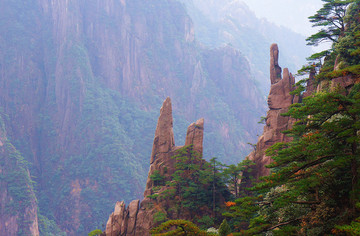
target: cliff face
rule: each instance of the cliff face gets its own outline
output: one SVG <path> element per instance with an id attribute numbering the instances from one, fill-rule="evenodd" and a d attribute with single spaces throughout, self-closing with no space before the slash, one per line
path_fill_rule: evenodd
<path id="1" fill-rule="evenodd" d="M 159 210 L 172 201 L 172 199 L 168 199 L 158 200 L 147 197 L 154 193 L 154 182 L 150 177 L 156 172 L 165 177 L 165 181 L 171 181 L 170 177 L 175 171 L 175 167 L 176 159 L 172 158 L 182 146 L 175 146 L 173 131 L 173 126 L 172 107 L 170 98 L 167 98 L 164 102 L 160 112 L 154 139 L 152 152 L 150 160 L 150 167 L 146 187 L 144 193 L 144 200 L 141 201 L 137 200 L 132 201 L 126 209 L 125 202 L 117 202 L 114 211 L 110 216 L 106 225 L 106 229 L 104 235 L 108 236 L 115 235 L 134 235 L 143 236 L 150 235 L 149 232 L 156 224 L 154 220 L 154 216 Z M 185 146 L 192 145 L 193 150 L 202 157 L 203 141 L 204 119 L 200 119 L 188 127 L 186 137 Z M 173 219 L 184 219 L 191 217 L 185 212 L 173 215 Z M 161 188 L 160 192 L 166 190 Z"/>
<path id="2" fill-rule="evenodd" d="M 282 72 L 282 70 L 278 63 L 279 51 L 277 44 L 272 44 L 270 50 L 270 75 L 271 86 L 268 101 L 269 110 L 265 119 L 266 124 L 262 135 L 260 136 L 256 145 L 256 149 L 249 154 L 248 158 L 255 162 L 254 173 L 250 174 L 257 179 L 261 176 L 268 175 L 270 171 L 265 166 L 271 163 L 271 158 L 266 156 L 265 152 L 269 147 L 278 142 L 286 142 L 290 141 L 290 138 L 286 136 L 281 132 L 291 128 L 291 124 L 295 121 L 288 117 L 281 116 L 281 114 L 286 112 L 291 104 L 298 102 L 299 98 L 289 94 L 294 89 L 295 79 L 286 67 Z"/>
<path id="3" fill-rule="evenodd" d="M 16 235 L 18 234 L 39 236 L 37 208 L 36 199 L 33 189 L 33 185 L 27 163 L 16 148 L 11 143 L 6 136 L 6 132 L 2 118 L 0 116 L 0 186 L 1 190 L 0 195 L 0 235 Z"/>
<path id="4" fill-rule="evenodd" d="M 171 96 L 176 110 L 181 111 L 174 114 L 178 124 L 173 130 L 185 129 L 188 121 L 200 116 L 207 119 L 209 134 L 204 140 L 206 155 L 224 157 L 222 161 L 234 162 L 247 152 L 246 142 L 257 134 L 257 119 L 264 111 L 263 98 L 257 95 L 257 88 L 252 78 L 247 60 L 236 50 L 228 46 L 223 48 L 211 50 L 198 45 L 195 40 L 192 22 L 182 5 L 175 1 L 160 0 L 149 3 L 138 0 L 77 0 L 73 1 L 51 0 L 31 0 L 27 2 L 4 0 L 0 9 L 0 105 L 8 119 L 4 120 L 8 139 L 30 164 L 30 176 L 35 176 L 39 213 L 41 217 L 40 233 L 58 234 L 64 231 L 71 235 L 83 234 L 101 226 L 103 217 L 107 216 L 118 196 L 128 201 L 135 198 L 141 198 L 148 168 L 147 156 L 150 152 L 151 135 L 156 122 L 155 108 L 159 106 L 164 97 Z M 47 232 L 49 223 L 61 227 Z"/>
<path id="5" fill-rule="evenodd" d="M 194 22 L 195 34 L 198 40 L 205 45 L 212 47 L 217 47 L 220 45 L 231 43 L 234 47 L 240 50 L 249 60 L 255 79 L 259 84 L 264 96 L 268 96 L 270 85 L 268 67 L 268 46 L 273 42 L 277 42 L 282 48 L 282 60 L 287 62 L 289 69 L 294 71 L 305 63 L 305 58 L 311 53 L 308 47 L 304 43 L 305 37 L 283 27 L 280 27 L 263 19 L 258 19 L 255 15 L 243 1 L 239 0 L 222 0 L 224 1 L 210 0 L 206 1 L 200 0 L 178 0 L 185 4 Z"/>

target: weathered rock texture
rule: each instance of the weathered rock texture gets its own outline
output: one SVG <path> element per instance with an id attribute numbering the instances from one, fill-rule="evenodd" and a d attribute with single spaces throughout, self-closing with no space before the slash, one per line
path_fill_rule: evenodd
<path id="1" fill-rule="evenodd" d="M 1 115 L 0 116 L 0 235 L 18 235 L 20 231 L 24 235 L 39 236 L 38 217 L 38 212 L 37 205 L 29 170 L 22 156 L 10 142 L 7 137 L 2 120 Z M 17 211 L 14 210 L 14 205 L 21 210 Z"/>
<path id="2" fill-rule="evenodd" d="M 282 70 L 278 63 L 279 53 L 278 45 L 276 44 L 272 44 L 270 48 L 270 79 L 271 85 L 277 83 L 280 79 L 281 81 L 281 76 Z"/>
<path id="3" fill-rule="evenodd" d="M 315 77 L 316 71 L 315 73 L 315 68 L 314 68 L 312 69 L 311 70 L 309 76 L 308 82 L 307 83 L 306 90 L 302 95 L 302 97 L 306 97 L 311 95 L 315 92 L 317 88 L 316 88 L 317 86 L 315 82 Z"/>
<path id="4" fill-rule="evenodd" d="M 154 215 L 162 205 L 167 204 L 171 199 L 167 199 L 160 201 L 151 199 L 146 196 L 153 194 L 153 182 L 150 177 L 155 171 L 159 171 L 161 175 L 165 176 L 166 180 L 170 180 L 169 178 L 175 171 L 175 164 L 176 160 L 171 157 L 175 155 L 177 150 L 183 147 L 181 146 L 175 146 L 174 140 L 173 127 L 172 107 L 170 98 L 167 98 L 164 102 L 162 107 L 160 113 L 154 139 L 149 171 L 146 186 L 144 193 L 144 200 L 141 201 L 137 200 L 132 201 L 126 209 L 125 202 L 117 202 L 114 211 L 110 216 L 106 225 L 106 229 L 104 235 L 108 236 L 123 235 L 131 235 L 144 236 L 149 235 L 149 230 L 155 226 L 153 219 Z M 201 119 L 196 122 L 191 124 L 188 128 L 185 142 L 185 146 L 192 145 L 193 149 L 198 155 L 202 156 L 203 144 L 204 119 Z M 186 218 L 191 216 L 183 215 L 176 215 L 175 218 Z"/>
<path id="5" fill-rule="evenodd" d="M 263 133 L 259 138 L 254 151 L 249 154 L 247 158 L 255 162 L 252 173 L 244 172 L 243 186 L 250 186 L 251 182 L 248 177 L 251 176 L 257 180 L 258 178 L 269 174 L 269 169 L 264 167 L 272 162 L 270 157 L 266 156 L 265 151 L 271 146 L 279 142 L 288 142 L 292 139 L 281 132 L 290 129 L 295 120 L 293 118 L 281 116 L 281 114 L 287 112 L 290 106 L 295 103 L 301 102 L 303 98 L 310 96 L 315 93 L 326 89 L 331 91 L 340 88 L 344 88 L 340 92 L 347 94 L 356 82 L 356 78 L 349 76 L 345 76 L 331 79 L 330 81 L 326 79 L 321 81 L 317 85 L 315 81 L 315 68 L 310 71 L 310 72 L 305 91 L 301 96 L 294 96 L 289 93 L 294 90 L 295 79 L 286 67 L 282 72 L 278 64 L 279 50 L 277 44 L 272 44 L 270 50 L 270 73 L 271 87 L 268 99 L 269 110 L 265 119 L 266 123 Z M 282 80 L 281 77 L 281 73 L 283 73 Z M 335 64 L 335 70 L 337 69 Z"/>
<path id="6" fill-rule="evenodd" d="M 265 154 L 266 149 L 278 142 L 287 142 L 291 140 L 281 132 L 290 128 L 293 122 L 292 118 L 281 116 L 281 114 L 286 112 L 291 104 L 298 101 L 297 97 L 289 94 L 294 88 L 295 80 L 294 78 L 287 68 L 284 69 L 282 79 L 281 77 L 282 71 L 278 64 L 279 51 L 277 44 L 272 44 L 270 50 L 270 61 L 271 87 L 268 99 L 268 103 L 269 109 L 265 120 L 266 122 L 263 133 L 259 138 L 254 151 L 250 153 L 247 158 L 255 162 L 256 166 L 254 167 L 255 171 L 251 174 L 257 179 L 261 176 L 267 175 L 270 171 L 264 166 L 269 165 L 272 159 Z"/>
<path id="7" fill-rule="evenodd" d="M 246 142 L 256 136 L 258 125 L 256 120 L 265 110 L 263 97 L 259 95 L 248 61 L 239 51 L 229 46 L 216 49 L 208 49 L 196 43 L 192 21 L 183 5 L 177 1 L 161 0 L 152 1 L 134 0 L 28 0 L 2 0 L 0 10 L 0 111 L 9 118 L 4 120 L 8 137 L 31 165 L 30 175 L 35 176 L 39 208 L 45 218 L 54 220 L 57 225 L 70 236 L 84 235 L 99 225 L 120 194 L 127 201 L 142 197 L 148 164 L 144 157 L 151 151 L 147 145 L 152 139 L 152 130 L 156 122 L 155 113 L 163 97 L 172 96 L 174 106 L 180 111 L 176 114 L 179 129 L 185 129 L 188 121 L 200 117 L 205 117 L 210 136 L 205 140 L 207 155 L 223 157 L 222 161 L 230 163 L 249 152 Z M 170 141 L 159 148 L 159 152 L 172 146 L 174 142 Z M 59 234 L 59 232 L 42 232 L 46 234 Z M 42 219 L 40 226 L 46 227 Z"/>

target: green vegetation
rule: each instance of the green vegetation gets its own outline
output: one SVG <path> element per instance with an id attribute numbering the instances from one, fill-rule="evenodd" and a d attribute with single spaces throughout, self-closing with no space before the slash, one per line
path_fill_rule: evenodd
<path id="1" fill-rule="evenodd" d="M 88 232 L 88 236 L 94 236 L 99 235 L 103 233 L 101 230 L 97 229 L 95 230 L 94 230 L 89 233 Z"/>
<path id="2" fill-rule="evenodd" d="M 241 173 L 245 170 L 249 169 L 253 164 L 254 163 L 248 160 L 244 160 L 236 165 L 233 164 L 228 166 L 223 171 L 224 176 L 226 180 L 229 190 L 233 193 L 235 198 L 238 198 L 240 195 L 240 187 Z"/>
<path id="3" fill-rule="evenodd" d="M 334 226 L 334 222 L 340 222 L 354 214 L 354 203 L 358 201 L 358 165 L 359 155 L 357 145 L 359 141 L 357 134 L 359 127 L 359 101 L 359 89 L 357 85 L 347 97 L 336 92 L 318 93 L 311 97 L 306 98 L 303 103 L 292 106 L 287 114 L 298 120 L 288 134 L 293 137 L 293 141 L 289 143 L 278 143 L 268 150 L 268 154 L 275 160 L 269 167 L 273 169 L 272 174 L 264 178 L 263 182 L 257 185 L 258 191 L 267 193 L 263 200 L 264 206 L 260 207 L 260 212 L 268 213 L 263 215 L 263 221 L 271 226 L 267 230 L 277 224 L 292 225 L 292 230 L 306 232 L 306 234 L 314 234 L 314 232 L 330 233 Z M 257 227 L 257 223 L 249 228 Z M 281 213 L 275 216 L 274 213 Z"/>
<path id="4" fill-rule="evenodd" d="M 194 151 L 192 145 L 177 150 L 177 154 L 172 158 L 176 159 L 175 171 L 171 176 L 171 180 L 166 182 L 166 190 L 149 196 L 147 197 L 154 199 L 174 199 L 175 201 L 170 200 L 168 206 L 164 211 L 168 214 L 174 214 L 179 215 L 189 211 L 192 212 L 199 212 L 200 215 L 194 214 L 193 213 L 193 218 L 199 220 L 197 221 L 203 225 L 209 225 L 209 220 L 207 220 L 201 216 L 205 212 L 209 214 L 215 214 L 219 209 L 224 197 L 229 198 L 229 193 L 225 185 L 224 180 L 219 170 L 219 166 L 223 166 L 213 158 L 209 164 L 200 158 L 197 152 Z M 163 180 L 163 177 L 159 177 L 159 173 L 154 173 L 152 176 L 153 181 L 159 179 Z M 203 213 L 198 211 L 198 209 L 203 209 Z"/>
<path id="5" fill-rule="evenodd" d="M 153 174 L 149 176 L 152 181 L 154 182 L 154 186 L 160 186 L 164 185 L 164 182 L 165 176 L 161 175 L 159 171 L 157 170 L 155 170 Z"/>
<path id="6" fill-rule="evenodd" d="M 189 221 L 183 220 L 170 220 L 153 229 L 150 231 L 151 235 L 156 236 L 161 236 L 159 235 L 165 236 L 182 235 L 186 235 L 203 236 L 212 235 L 214 234 L 209 234 L 204 231 L 201 231 L 196 225 Z M 176 229 L 172 230 L 170 230 L 174 227 L 176 227 Z"/>
<path id="7" fill-rule="evenodd" d="M 39 230 L 40 235 L 49 236 L 66 236 L 66 232 L 61 231 L 61 230 L 54 220 L 51 220 L 44 216 L 40 214 L 38 214 L 38 218 Z"/>
<path id="8" fill-rule="evenodd" d="M 2 14 L 0 18 L 0 34 L 9 40 L 1 41 L 0 49 L 2 55 L 0 64 L 5 68 L 2 79 L 4 85 L 1 101 L 10 119 L 6 126 L 11 127 L 11 143 L 27 163 L 28 170 L 37 182 L 34 186 L 40 216 L 40 230 L 43 235 L 62 234 L 59 228 L 81 235 L 95 228 L 101 228 L 115 202 L 121 198 L 127 201 L 141 197 L 148 168 L 148 160 L 159 108 L 163 98 L 168 92 L 178 100 L 179 113 L 174 115 L 176 140 L 184 140 L 188 120 L 197 119 L 199 114 L 181 114 L 183 106 L 190 111 L 197 111 L 214 120 L 213 124 L 219 124 L 220 119 L 231 127 L 230 135 L 241 139 L 245 133 L 236 113 L 228 106 L 234 99 L 223 99 L 223 90 L 219 90 L 213 79 L 207 79 L 207 87 L 188 96 L 191 83 L 186 75 L 193 74 L 193 60 L 199 62 L 199 77 L 209 78 L 209 74 L 203 48 L 199 48 L 195 41 L 184 42 L 185 28 L 184 23 L 188 24 L 186 12 L 180 3 L 164 0 L 146 4 L 141 1 L 130 1 L 126 6 L 127 15 L 133 23 L 124 31 L 122 18 L 124 14 L 111 15 L 92 1 L 87 2 L 75 1 L 68 4 L 68 11 L 61 11 L 60 17 L 71 15 L 71 19 L 78 22 L 65 25 L 61 33 L 51 14 L 55 11 L 43 11 L 42 2 L 31 0 L 24 3 L 18 0 L 5 0 L 2 5 Z M 233 162 L 240 152 L 247 152 L 239 149 L 237 140 L 225 147 L 226 142 L 218 133 L 221 128 L 208 125 L 206 130 L 212 130 L 204 140 L 206 150 L 224 157 L 228 163 Z M 139 46 L 130 47 L 118 37 L 122 32 L 131 32 L 128 36 L 142 40 Z M 142 69 L 123 79 L 127 56 L 134 58 L 130 67 Z M 99 25 L 110 33 L 104 38 L 99 31 L 93 34 L 86 28 L 90 25 Z M 11 192 L 25 199 L 27 188 L 12 186 Z M 211 104 L 210 97 L 216 98 L 216 106 L 210 109 L 198 107 L 205 98 L 206 104 Z M 113 58 L 101 45 L 105 45 L 123 56 Z M 168 78 L 167 86 L 159 90 L 158 78 Z M 251 109 L 252 116 L 257 117 L 260 109 Z M 15 215 L 20 205 L 11 202 Z M 166 184 L 157 176 L 156 185 Z M 129 97 L 127 85 L 134 89 Z M 134 84 L 126 85 L 125 79 L 131 80 Z M 13 173 L 13 179 L 17 179 L 18 173 Z M 131 50 L 126 55 L 124 48 Z M 114 67 L 108 60 L 114 60 Z M 81 214 L 74 214 L 75 208 Z M 76 29 L 75 25 L 85 25 Z M 196 104 L 192 109 L 188 104 Z M 80 224 L 69 223 L 76 221 Z"/>
<path id="9" fill-rule="evenodd" d="M 217 161 L 217 158 L 213 158 L 208 162 L 199 157 L 198 153 L 193 151 L 193 146 L 189 145 L 177 150 L 177 154 L 172 157 L 176 160 L 175 171 L 171 176 L 163 176 L 158 172 L 154 172 L 150 177 L 154 181 L 153 194 L 147 197 L 159 202 L 163 207 L 154 216 L 154 222 L 156 225 L 174 217 L 184 215 L 191 215 L 191 220 L 197 224 L 204 230 L 216 225 L 219 226 L 223 219 L 222 214 L 225 210 L 224 205 L 231 204 L 232 199 L 239 197 L 240 193 L 239 185 L 241 178 L 240 173 L 245 170 L 249 170 L 253 164 L 251 161 L 246 160 L 236 165 L 227 166 Z M 230 231 L 230 227 L 225 220 L 222 224 L 222 233 Z M 163 181 L 165 179 L 169 180 L 160 187 L 154 182 L 159 180 Z M 234 213 L 227 216 L 234 216 Z M 166 200 L 166 204 L 162 203 Z"/>
<path id="10" fill-rule="evenodd" d="M 2 116 L 2 109 L 0 109 L 0 187 L 1 191 L 0 196 L 4 201 L 0 204 L 3 214 L 3 219 L 9 218 L 17 215 L 18 235 L 29 235 L 30 225 L 34 222 L 30 222 L 28 217 L 24 214 L 20 214 L 20 212 L 28 211 L 28 212 L 37 210 L 35 205 L 37 200 L 34 191 L 34 184 L 29 173 L 29 164 L 22 155 L 12 144 L 7 138 L 6 134 L 5 125 Z M 36 220 L 34 215 L 32 220 Z"/>
<path id="11" fill-rule="evenodd" d="M 231 233 L 231 229 L 229 225 L 226 220 L 227 219 L 224 219 L 219 228 L 219 235 L 222 236 L 226 236 Z"/>
<path id="12" fill-rule="evenodd" d="M 339 53 L 332 53 L 335 49 L 335 45 L 341 45 L 338 43 L 345 40 L 343 39 L 347 37 L 349 30 L 345 30 L 345 24 L 347 28 L 349 25 L 349 14 L 347 9 L 349 5 L 354 0 L 322 0 L 324 3 L 323 7 L 317 11 L 315 15 L 309 17 L 310 22 L 313 23 L 313 27 L 320 27 L 320 30 L 316 33 L 307 38 L 308 45 L 317 46 L 323 42 L 329 41 L 334 43 L 331 48 L 320 52 L 315 53 L 307 58 L 308 64 L 304 66 L 298 71 L 298 75 L 303 75 L 313 70 L 320 70 L 320 68 L 323 72 L 329 67 L 333 67 L 335 60 L 334 55 L 339 55 Z M 324 62 L 324 57 L 326 59 Z M 344 44 L 343 42 L 340 44 Z"/>
<path id="13" fill-rule="evenodd" d="M 235 200 L 226 202 L 222 207 L 223 215 L 225 219 L 219 228 L 219 235 L 228 235 L 232 230 L 234 235 L 359 235 L 360 230 L 360 85 L 358 78 L 360 74 L 359 42 L 360 32 L 360 1 L 346 1 L 324 0 L 324 7 L 318 11 L 316 15 L 309 18 L 314 25 L 323 27 L 319 33 L 309 37 L 309 43 L 315 45 L 324 40 L 335 41 L 330 51 L 315 54 L 309 58 L 320 63 L 304 67 L 299 73 L 310 72 L 316 74 L 316 67 L 320 68 L 315 83 L 326 82 L 332 86 L 325 87 L 320 91 L 302 99 L 301 103 L 293 104 L 283 116 L 290 116 L 295 122 L 291 128 L 283 133 L 292 138 L 291 142 L 274 144 L 265 153 L 272 158 L 274 162 L 267 166 L 271 170 L 269 176 L 262 177 L 251 189 L 244 190 L 240 183 L 240 173 L 251 167 L 251 163 L 242 163 L 216 169 L 213 173 L 218 173 L 231 191 Z M 354 82 L 351 86 L 343 87 L 334 84 L 331 79 L 348 75 Z M 302 94 L 306 88 L 305 84 L 306 80 L 298 81 L 297 87 L 293 94 Z M 220 166 L 212 159 L 209 166 L 214 167 Z M 211 206 L 211 201 L 202 203 Z M 320 62 L 324 57 L 324 63 Z"/>
<path id="14" fill-rule="evenodd" d="M 154 215 L 154 216 L 153 220 L 155 224 L 162 223 L 166 221 L 167 219 L 166 213 L 159 211 L 160 212 L 156 212 Z"/>
<path id="15" fill-rule="evenodd" d="M 313 23 L 313 27 L 321 27 L 321 30 L 313 35 L 307 38 L 308 45 L 313 45 L 317 46 L 321 42 L 328 40 L 332 42 L 338 42 L 339 37 L 343 35 L 345 30 L 345 15 L 347 6 L 354 1 L 350 0 L 322 0 L 324 3 L 323 7 L 314 15 L 309 17 L 310 22 Z"/>
<path id="16" fill-rule="evenodd" d="M 78 39 L 72 31 L 66 32 L 69 40 L 56 47 L 53 30 L 46 24 L 34 27 L 39 22 L 49 22 L 34 0 L 24 2 L 7 0 L 0 21 L 0 34 L 9 39 L 1 48 L 4 53 L 4 68 L 9 68 L 4 90 L 9 123 L 13 137 L 2 140 L 0 162 L 0 185 L 9 198 L 4 209 L 8 216 L 19 214 L 19 234 L 27 234 L 28 223 L 21 212 L 25 209 L 39 205 L 39 223 L 41 235 L 64 235 L 59 226 L 80 235 L 96 227 L 100 228 L 119 197 L 129 200 L 136 196 L 141 196 L 142 185 L 145 181 L 150 150 L 157 114 L 152 108 L 160 106 L 158 90 L 155 83 L 140 100 L 149 102 L 145 105 L 134 103 L 118 90 L 108 88 L 99 68 L 94 65 L 98 59 L 90 49 L 91 39 L 79 40 L 85 36 L 77 31 Z M 351 90 L 334 89 L 325 90 L 305 99 L 299 104 L 293 105 L 285 115 L 295 118 L 297 122 L 286 134 L 294 138 L 292 142 L 275 144 L 267 153 L 275 160 L 270 166 L 272 173 L 252 189 L 252 195 L 246 196 L 239 185 L 241 181 L 240 173 L 252 167 L 250 161 L 224 167 L 215 157 L 207 163 L 194 153 L 191 146 L 182 148 L 176 156 L 176 170 L 169 181 L 157 171 L 150 177 L 154 184 L 154 194 L 148 197 L 155 200 L 174 199 L 173 204 L 169 204 L 155 214 L 154 221 L 158 224 L 184 212 L 203 212 L 192 219 L 203 228 L 219 225 L 225 216 L 233 230 L 240 234 L 270 233 L 288 235 L 299 233 L 313 235 L 342 233 L 357 234 L 359 225 L 359 172 L 360 87 L 357 83 Z M 206 77 L 206 89 L 196 92 L 194 111 L 200 111 L 201 104 L 214 122 L 223 121 L 224 136 L 240 137 L 245 129 L 236 118 L 242 111 L 235 112 L 229 105 L 236 93 L 215 101 L 210 98 L 218 97 L 218 81 L 210 79 L 209 74 L 217 74 L 210 69 L 218 69 L 221 50 L 199 51 L 194 43 L 189 43 L 184 50 L 197 52 L 184 57 L 181 62 L 173 55 L 185 46 L 182 21 L 173 21 L 171 11 L 162 12 L 159 18 L 155 17 L 164 1 L 145 5 L 138 1 L 128 1 L 127 8 L 131 10 L 131 19 L 149 20 L 148 25 L 162 25 L 160 32 L 148 34 L 152 39 L 144 40 L 145 46 L 138 51 L 145 51 L 144 59 L 139 65 L 149 77 L 176 77 L 189 87 L 191 83 L 186 82 L 187 59 L 198 60 L 203 67 L 199 69 L 200 78 Z M 314 45 L 327 40 L 333 41 L 334 45 L 330 50 L 312 55 L 308 60 L 314 64 L 307 65 L 302 72 L 309 72 L 318 68 L 317 82 L 327 81 L 340 76 L 350 76 L 357 79 L 360 74 L 360 56 L 359 1 L 324 0 L 324 6 L 310 19 L 314 26 L 322 27 L 321 31 L 308 39 L 310 45 Z M 238 143 L 233 142 L 227 150 L 224 146 L 224 140 L 213 130 L 205 139 L 205 147 L 210 143 L 215 144 L 206 149 L 230 163 L 239 152 Z M 183 222 L 174 222 L 166 225 L 176 226 L 179 234 L 189 231 L 204 234 L 197 226 Z M 219 75 L 224 91 L 234 85 L 229 77 Z M 182 90 L 173 93 L 186 104 L 190 104 L 190 96 Z M 117 22 L 105 15 L 99 19 L 108 28 L 114 27 Z M 17 122 L 31 117 L 34 127 L 17 126 Z M 186 128 L 184 116 L 174 116 L 182 124 L 174 130 L 183 132 Z M 84 18 L 76 15 L 76 6 L 72 5 L 68 8 L 74 15 L 73 19 Z M 220 227 L 220 235 L 230 231 L 225 222 Z M 254 108 L 246 107 L 250 115 L 258 115 Z M 300 82 L 296 92 L 302 94 L 304 87 Z M 205 97 L 211 101 L 203 104 L 198 101 Z M 2 120 L 0 133 L 6 133 Z M 154 37 L 163 36 L 162 44 Z M 184 11 L 178 10 L 179 16 L 184 18 Z M 73 205 L 80 214 L 73 214 Z M 256 34 L 252 34 L 253 40 L 259 40 Z M 253 104 L 244 99 L 243 104 Z M 162 185 L 167 188 L 160 193 Z M 35 175 L 36 186 L 31 175 Z M 163 65 L 168 65 L 169 69 L 165 70 Z M 47 54 L 43 59 L 39 54 Z"/>
<path id="17" fill-rule="evenodd" d="M 229 221 L 235 231 L 234 235 L 358 235 L 360 213 L 358 209 L 360 197 L 359 171 L 360 153 L 359 143 L 360 121 L 360 85 L 356 81 L 351 89 L 338 86 L 332 86 L 305 98 L 301 103 L 292 105 L 284 116 L 290 116 L 296 120 L 295 125 L 284 134 L 292 137 L 292 141 L 287 143 L 277 143 L 267 150 L 267 155 L 272 157 L 273 161 L 268 167 L 271 171 L 270 175 L 262 178 L 251 190 L 251 194 L 237 199 L 232 204 L 228 204 L 228 210 L 223 214 Z M 347 75 L 353 78 L 358 78 L 360 61 L 357 57 L 357 51 L 360 45 L 358 41 L 360 1 L 340 1 L 324 0 L 324 7 L 314 16 L 309 18 L 314 25 L 324 27 L 321 31 L 309 38 L 309 43 L 313 45 L 325 40 L 335 41 L 331 50 L 314 55 L 309 59 L 314 60 L 320 60 L 325 57 L 324 64 L 311 65 L 303 68 L 300 72 L 310 71 L 317 66 L 321 67 L 320 74 L 316 76 L 317 82 L 330 81 L 334 78 Z M 305 90 L 304 81 L 299 81 L 295 93 L 300 94 Z"/>

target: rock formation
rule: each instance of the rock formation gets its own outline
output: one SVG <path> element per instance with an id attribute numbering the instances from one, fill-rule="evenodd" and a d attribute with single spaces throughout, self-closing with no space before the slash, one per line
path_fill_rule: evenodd
<path id="1" fill-rule="evenodd" d="M 291 140 L 281 132 L 290 128 L 293 121 L 288 117 L 281 116 L 281 114 L 287 112 L 290 105 L 299 100 L 297 97 L 289 94 L 294 89 L 295 79 L 286 67 L 283 72 L 278 64 L 279 51 L 277 44 L 272 44 L 270 50 L 270 73 L 271 87 L 268 99 L 269 110 L 265 119 L 266 124 L 263 133 L 259 138 L 254 151 L 249 154 L 248 158 L 256 163 L 255 170 L 252 174 L 257 180 L 261 176 L 267 175 L 269 171 L 265 166 L 271 163 L 271 159 L 265 153 L 266 149 L 278 142 L 286 142 Z M 281 79 L 282 72 L 284 73 Z"/>
<path id="2" fill-rule="evenodd" d="M 120 194 L 126 202 L 142 197 L 148 162 L 145 157 L 152 149 L 146 145 L 152 141 L 152 132 L 157 120 L 153 115 L 159 104 L 158 97 L 171 96 L 175 107 L 181 112 L 177 113 L 179 125 L 199 117 L 206 117 L 207 127 L 211 134 L 207 140 L 207 156 L 222 156 L 224 162 L 232 162 L 240 156 L 247 154 L 246 141 L 256 136 L 258 125 L 256 120 L 265 110 L 263 98 L 257 89 L 247 58 L 231 46 L 213 49 L 203 47 L 195 41 L 192 19 L 188 16 L 184 5 L 176 1 L 161 0 L 149 2 L 141 0 L 95 0 L 91 1 L 37 0 L 18 5 L 12 0 L 3 0 L 0 9 L 0 113 L 9 118 L 4 120 L 8 137 L 31 165 L 30 171 L 37 184 L 38 207 L 46 220 L 39 221 L 43 231 L 47 219 L 54 220 L 60 231 L 42 233 L 59 234 L 63 231 L 68 235 L 82 235 L 99 225 Z M 171 142 L 160 148 L 168 148 Z"/>
<path id="3" fill-rule="evenodd" d="M 276 44 L 272 44 L 270 48 L 270 79 L 271 85 L 277 83 L 280 79 L 281 81 L 281 76 L 282 70 L 278 63 L 279 53 L 278 45 Z"/>
<path id="4" fill-rule="evenodd" d="M 310 70 L 309 78 L 307 83 L 306 90 L 302 95 L 302 97 L 306 97 L 309 96 L 316 91 L 315 74 L 316 73 L 315 68 L 314 68 Z"/>
<path id="5" fill-rule="evenodd" d="M 262 135 L 258 139 L 258 141 L 254 149 L 247 157 L 250 160 L 254 161 L 255 165 L 253 169 L 252 173 L 244 172 L 243 186 L 250 186 L 251 182 L 248 177 L 251 176 L 257 180 L 258 178 L 269 174 L 269 169 L 265 167 L 267 165 L 271 163 L 271 158 L 265 155 L 265 151 L 271 146 L 279 142 L 288 142 L 292 139 L 281 132 L 290 129 L 294 122 L 294 118 L 281 116 L 281 114 L 287 112 L 290 106 L 295 103 L 301 102 L 303 98 L 310 96 L 314 93 L 327 89 L 331 91 L 340 88 L 344 88 L 340 92 L 347 94 L 353 86 L 356 81 L 356 79 L 350 75 L 331 79 L 331 81 L 327 80 L 323 80 L 316 84 L 315 79 L 315 67 L 310 72 L 305 91 L 299 98 L 299 96 L 291 95 L 290 92 L 294 90 L 295 79 L 286 67 L 283 72 L 278 64 L 279 50 L 277 44 L 272 44 L 270 50 L 270 73 L 271 87 L 268 99 L 268 105 L 269 109 L 265 118 L 266 124 Z M 281 72 L 283 74 L 281 80 Z"/>
<path id="6" fill-rule="evenodd" d="M 176 151 L 183 146 L 175 146 L 173 130 L 172 103 L 169 97 L 164 102 L 161 108 L 154 139 L 152 152 L 150 160 L 150 165 L 146 187 L 144 193 L 144 198 L 141 202 L 137 200 L 132 201 L 126 209 L 125 202 L 117 202 L 114 211 L 110 216 L 106 225 L 106 229 L 103 235 L 110 236 L 120 235 L 143 236 L 149 235 L 149 230 L 155 226 L 154 220 L 154 215 L 162 205 L 166 203 L 168 199 L 161 201 L 151 199 L 148 196 L 154 193 L 154 184 L 150 177 L 156 171 L 166 178 L 164 180 L 171 180 L 170 177 L 175 171 L 175 166 L 176 160 L 170 157 L 176 155 Z M 203 144 L 204 119 L 200 119 L 196 122 L 191 124 L 188 128 L 185 142 L 185 146 L 192 145 L 193 150 L 202 156 Z M 179 217 L 186 218 L 186 216 L 181 216 L 177 215 L 173 217 Z M 162 188 L 167 188 L 163 186 Z M 163 191 L 164 189 L 159 190 Z"/>

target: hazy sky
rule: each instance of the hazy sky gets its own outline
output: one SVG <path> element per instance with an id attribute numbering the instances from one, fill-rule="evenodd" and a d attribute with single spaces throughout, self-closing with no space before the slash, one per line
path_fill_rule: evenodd
<path id="1" fill-rule="evenodd" d="M 266 18 L 270 21 L 282 26 L 289 28 L 296 32 L 300 33 L 306 36 L 308 36 L 318 31 L 310 26 L 312 25 L 308 21 L 308 17 L 315 14 L 317 10 L 321 8 L 323 4 L 322 0 L 241 0 L 246 3 L 255 14 L 260 18 Z"/>

